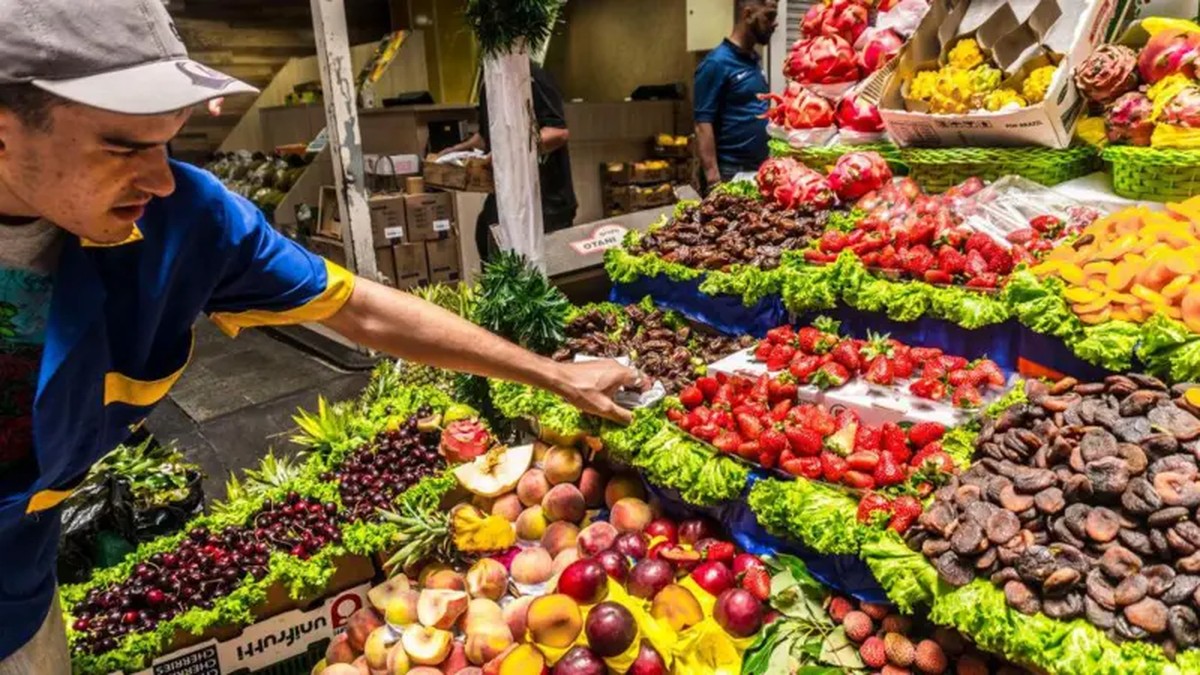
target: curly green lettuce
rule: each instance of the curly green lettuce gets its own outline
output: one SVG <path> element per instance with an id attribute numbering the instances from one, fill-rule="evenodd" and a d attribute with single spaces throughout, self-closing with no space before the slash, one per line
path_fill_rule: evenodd
<path id="1" fill-rule="evenodd" d="M 854 498 L 832 486 L 798 478 L 793 480 L 761 479 L 753 485 L 747 500 L 759 523 L 775 536 L 795 539 L 817 552 L 829 554 L 857 554 L 862 543 L 870 537 L 871 529 L 856 520 L 857 503 Z"/>
<path id="2" fill-rule="evenodd" d="M 1098 325 L 1086 327 L 1083 332 L 1083 338 L 1071 346 L 1073 352 L 1083 360 L 1113 371 L 1126 371 L 1133 367 L 1133 360 L 1135 349 L 1142 337 L 1142 330 L 1139 325 L 1125 321 L 1111 321 Z"/>

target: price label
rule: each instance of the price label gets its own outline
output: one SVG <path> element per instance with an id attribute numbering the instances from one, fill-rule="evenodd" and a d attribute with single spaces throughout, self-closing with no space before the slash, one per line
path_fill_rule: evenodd
<path id="1" fill-rule="evenodd" d="M 443 232 L 449 232 L 451 229 L 451 220 L 447 219 L 442 219 L 433 221 L 433 230 L 440 233 Z"/>
<path id="2" fill-rule="evenodd" d="M 390 240 L 403 239 L 404 237 L 403 227 L 397 226 L 393 227 L 386 227 L 384 230 L 385 237 Z"/>

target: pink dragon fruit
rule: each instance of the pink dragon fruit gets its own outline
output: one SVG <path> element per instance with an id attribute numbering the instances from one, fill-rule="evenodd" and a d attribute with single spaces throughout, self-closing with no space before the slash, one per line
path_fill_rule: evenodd
<path id="1" fill-rule="evenodd" d="M 1200 56 L 1200 33 L 1165 30 L 1158 33 L 1152 37 L 1142 49 L 1138 62 L 1138 66 L 1142 79 L 1150 85 L 1174 73 L 1181 72 L 1193 79 L 1196 74 L 1196 61 Z"/>
<path id="2" fill-rule="evenodd" d="M 827 209 L 832 206 L 835 200 L 835 195 L 825 177 L 819 173 L 797 162 L 782 178 L 773 194 L 775 201 L 782 206 L 789 209 L 803 209 L 811 211 Z"/>
<path id="3" fill-rule="evenodd" d="M 879 132 L 885 129 L 880 114 L 876 106 L 865 101 L 853 94 L 848 94 L 839 101 L 836 110 L 835 119 L 839 128 L 865 133 Z"/>
<path id="4" fill-rule="evenodd" d="M 889 11 L 899 4 L 903 0 L 880 0 L 880 1 L 877 7 L 877 12 L 887 12 Z"/>
<path id="5" fill-rule="evenodd" d="M 903 38 L 892 29 L 886 29 L 872 34 L 859 57 L 864 75 L 872 73 L 883 67 L 899 53 L 904 43 Z"/>
<path id="6" fill-rule="evenodd" d="M 850 43 L 841 37 L 824 35 L 799 40 L 794 44 L 784 65 L 784 73 L 786 77 L 804 83 L 830 84 L 856 81 L 860 76 L 856 55 Z"/>
<path id="7" fill-rule="evenodd" d="M 810 7 L 803 18 L 801 24 L 801 33 L 803 37 L 814 37 L 823 33 L 822 27 L 824 23 L 828 8 L 824 2 L 817 2 Z"/>
<path id="8" fill-rule="evenodd" d="M 834 125 L 834 111 L 832 105 L 824 98 L 798 85 L 798 92 L 790 96 L 786 91 L 784 95 L 769 94 L 764 96 L 772 101 L 773 107 L 767 114 L 768 118 L 777 124 L 789 129 L 807 129 L 828 127 Z"/>
<path id="9" fill-rule="evenodd" d="M 1132 90 L 1137 86 L 1137 54 L 1131 49 L 1122 45 L 1101 45 L 1076 68 L 1074 75 L 1076 86 L 1088 99 L 1103 105 Z"/>
<path id="10" fill-rule="evenodd" d="M 794 81 L 789 81 L 783 94 L 768 93 L 759 95 L 759 99 L 769 101 L 769 110 L 761 117 L 780 127 L 785 127 L 787 123 L 787 110 L 793 99 L 804 90 L 802 85 Z"/>
<path id="11" fill-rule="evenodd" d="M 1177 93 L 1167 102 L 1158 121 L 1176 126 L 1193 129 L 1200 128 L 1200 87 L 1194 84 L 1188 86 Z"/>
<path id="12" fill-rule="evenodd" d="M 772 158 L 763 163 L 757 173 L 756 180 L 760 194 L 771 197 L 782 180 L 799 162 L 790 158 Z"/>
<path id="13" fill-rule="evenodd" d="M 1135 146 L 1149 146 L 1155 123 L 1149 119 L 1154 105 L 1143 93 L 1131 92 L 1120 96 L 1105 113 L 1105 124 L 1108 140 L 1114 143 L 1126 141 Z"/>
<path id="14" fill-rule="evenodd" d="M 867 27 L 869 18 L 869 8 L 859 0 L 833 0 L 824 13 L 824 17 L 821 26 L 821 32 L 825 35 L 842 37 L 853 45 Z"/>
<path id="15" fill-rule="evenodd" d="M 883 186 L 892 179 L 892 172 L 885 159 L 878 152 L 851 152 L 840 157 L 831 171 L 828 178 L 829 185 L 843 202 L 849 202 Z"/>

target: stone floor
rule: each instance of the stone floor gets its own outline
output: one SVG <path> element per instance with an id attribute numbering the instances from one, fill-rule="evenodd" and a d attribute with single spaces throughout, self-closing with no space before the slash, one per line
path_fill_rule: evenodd
<path id="1" fill-rule="evenodd" d="M 204 318 L 196 325 L 196 342 L 192 362 L 169 396 L 149 418 L 146 429 L 162 442 L 175 442 L 191 460 L 199 464 L 207 475 L 204 492 L 210 501 L 225 496 L 225 482 L 231 472 L 255 465 L 270 447 L 279 454 L 294 454 L 300 449 L 288 440 L 295 428 L 292 417 L 299 408 L 315 409 L 319 395 L 335 401 L 356 396 L 368 382 L 369 370 L 345 370 L 275 334 L 257 330 L 244 331 L 237 339 L 230 339 Z"/>

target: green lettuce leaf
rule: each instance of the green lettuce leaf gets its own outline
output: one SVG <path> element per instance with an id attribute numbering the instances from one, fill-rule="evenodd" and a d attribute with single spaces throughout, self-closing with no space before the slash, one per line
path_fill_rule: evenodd
<path id="1" fill-rule="evenodd" d="M 895 532 L 886 531 L 862 544 L 860 555 L 871 569 L 876 579 L 885 590 L 890 600 L 906 613 L 911 613 L 916 607 L 928 605 L 933 599 L 939 584 L 936 570 L 919 552 L 911 551 Z"/>
<path id="2" fill-rule="evenodd" d="M 1135 349 L 1142 335 L 1141 326 L 1125 321 L 1110 321 L 1102 324 L 1086 327 L 1083 332 L 1083 338 L 1071 346 L 1074 353 L 1082 359 L 1091 363 L 1113 371 L 1125 371 L 1131 369 Z"/>
<path id="3" fill-rule="evenodd" d="M 1148 372 L 1176 381 L 1190 381 L 1200 375 L 1200 336 L 1192 332 L 1182 323 L 1158 313 L 1142 325 L 1141 342 L 1137 351 L 1137 356 Z"/>
<path id="4" fill-rule="evenodd" d="M 1061 338 L 1070 346 L 1082 338 L 1084 325 L 1073 312 L 1067 302 L 1062 296 L 1063 285 L 1061 280 L 1056 278 L 1040 279 L 1030 271 L 1024 270 L 1013 274 L 1001 294 L 1002 299 L 1011 309 L 1018 320 L 1035 332 Z"/>
<path id="5" fill-rule="evenodd" d="M 755 483 L 748 497 L 748 502 L 759 523 L 775 536 L 790 537 L 821 553 L 836 554 L 855 554 L 874 530 L 856 521 L 857 503 L 854 498 L 832 486 L 799 478 L 792 480 L 762 479 Z"/>
<path id="6" fill-rule="evenodd" d="M 765 271 L 750 265 L 737 264 L 732 266 L 729 272 L 709 271 L 698 289 L 703 293 L 710 296 L 721 294 L 739 296 L 745 306 L 753 306 L 765 297 L 778 294 L 782 291 L 782 274 L 777 270 Z"/>

